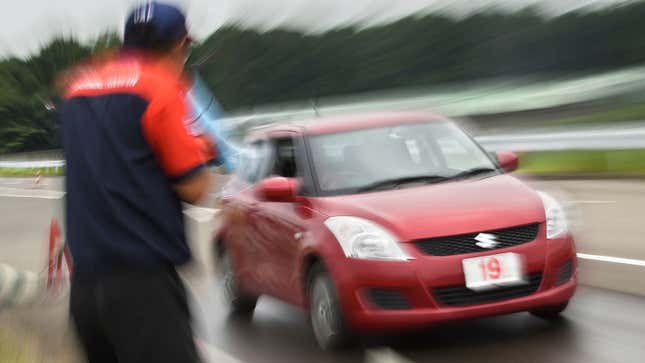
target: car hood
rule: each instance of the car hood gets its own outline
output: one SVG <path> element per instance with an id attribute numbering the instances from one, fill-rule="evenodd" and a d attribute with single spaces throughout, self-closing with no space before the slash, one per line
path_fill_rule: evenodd
<path id="1" fill-rule="evenodd" d="M 396 234 L 403 242 L 416 239 L 484 231 L 544 221 L 545 217 L 542 201 L 536 192 L 512 176 L 500 175 L 481 179 L 471 179 L 368 193 L 321 198 L 316 198 L 314 208 L 329 216 L 338 216 L 349 215 L 369 219 L 386 227 Z"/>

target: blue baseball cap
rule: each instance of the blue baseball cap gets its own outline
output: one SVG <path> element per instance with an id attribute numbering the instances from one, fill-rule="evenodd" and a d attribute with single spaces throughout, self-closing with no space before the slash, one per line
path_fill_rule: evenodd
<path id="1" fill-rule="evenodd" d="M 124 46 L 138 48 L 155 48 L 179 40 L 188 35 L 185 17 L 181 10 L 174 6 L 153 1 L 150 1 L 133 9 L 129 15 L 125 24 L 124 39 Z"/>

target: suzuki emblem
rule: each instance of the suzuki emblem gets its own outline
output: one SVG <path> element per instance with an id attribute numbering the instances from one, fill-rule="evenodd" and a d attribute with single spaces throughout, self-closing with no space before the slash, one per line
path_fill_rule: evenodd
<path id="1" fill-rule="evenodd" d="M 476 245 L 482 248 L 491 249 L 497 246 L 499 243 L 497 240 L 497 236 L 493 234 L 485 233 L 479 233 L 474 239 L 477 241 Z"/>

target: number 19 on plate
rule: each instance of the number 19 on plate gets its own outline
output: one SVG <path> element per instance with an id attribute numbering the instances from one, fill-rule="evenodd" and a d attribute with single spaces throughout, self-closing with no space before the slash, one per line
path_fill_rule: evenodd
<path id="1" fill-rule="evenodd" d="M 498 287 L 517 285 L 526 283 L 524 276 L 524 261 L 521 255 L 513 253 L 503 253 L 494 255 L 464 259 L 462 262 L 467 288 L 477 291 L 491 289 Z"/>

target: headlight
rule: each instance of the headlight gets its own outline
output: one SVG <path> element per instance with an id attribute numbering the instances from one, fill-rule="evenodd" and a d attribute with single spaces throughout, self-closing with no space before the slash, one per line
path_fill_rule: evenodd
<path id="1" fill-rule="evenodd" d="M 561 205 L 551 196 L 543 192 L 537 192 L 542 199 L 545 211 L 547 228 L 547 238 L 552 239 L 560 236 L 568 232 L 567 219 L 564 211 Z"/>
<path id="2" fill-rule="evenodd" d="M 387 230 L 373 222 L 362 218 L 346 216 L 329 217 L 324 223 L 336 238 L 341 246 L 345 254 L 348 258 L 405 261 L 411 258 L 402 250 L 397 241 Z"/>

